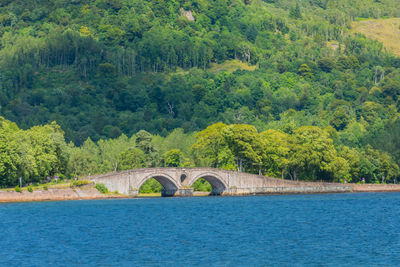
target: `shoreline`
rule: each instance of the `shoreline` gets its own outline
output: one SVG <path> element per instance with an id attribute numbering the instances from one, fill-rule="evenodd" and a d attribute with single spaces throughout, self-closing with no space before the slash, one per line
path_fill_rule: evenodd
<path id="1" fill-rule="evenodd" d="M 116 194 L 103 194 L 93 187 L 87 188 L 76 188 L 75 189 L 69 188 L 56 189 L 40 190 L 36 190 L 32 192 L 24 191 L 20 193 L 13 191 L 0 191 L 0 203 L 30 202 L 53 201 L 82 200 L 114 199 L 119 199 L 136 198 L 138 197 L 132 197 L 128 195 Z M 373 193 L 396 192 L 400 192 L 400 184 L 347 184 L 353 187 L 353 191 L 345 193 Z M 161 197 L 154 194 L 143 194 L 138 198 L 155 197 Z M 209 192 L 198 192 L 192 196 L 207 196 Z M 278 195 L 289 195 L 289 193 L 282 193 Z M 314 194 L 313 192 L 303 193 L 306 194 Z M 321 192 L 315 192 L 316 195 Z M 261 194 L 265 196 L 270 194 Z M 270 195 L 276 195 L 275 193 Z"/>
<path id="2" fill-rule="evenodd" d="M 93 188 L 79 188 L 75 189 L 69 188 L 65 188 L 63 189 L 56 189 L 40 190 L 36 190 L 32 192 L 24 191 L 20 193 L 13 191 L 0 191 L 0 203 L 25 202 L 55 201 L 78 200 L 110 199 L 123 198 L 129 198 L 129 196 L 118 194 L 104 194 L 100 193 L 97 189 Z"/>
<path id="3" fill-rule="evenodd" d="M 353 184 L 353 193 L 364 192 L 400 192 L 400 184 Z"/>

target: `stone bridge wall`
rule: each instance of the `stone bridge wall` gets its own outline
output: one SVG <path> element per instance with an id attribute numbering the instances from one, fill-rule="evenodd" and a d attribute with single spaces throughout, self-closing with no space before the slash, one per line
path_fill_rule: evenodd
<path id="1" fill-rule="evenodd" d="M 149 168 L 145 169 L 137 169 L 94 176 L 88 178 L 96 183 L 103 183 L 111 191 L 117 191 L 123 194 L 137 196 L 140 186 L 147 180 L 153 177 L 163 185 L 162 196 L 191 196 L 193 192 L 192 186 L 194 182 L 200 178 L 206 179 L 212 186 L 212 194 L 217 195 L 237 195 L 260 194 L 316 193 L 347 192 L 351 192 L 353 188 L 349 185 L 329 183 L 302 182 L 272 178 L 240 172 L 223 170 L 210 168 Z"/>

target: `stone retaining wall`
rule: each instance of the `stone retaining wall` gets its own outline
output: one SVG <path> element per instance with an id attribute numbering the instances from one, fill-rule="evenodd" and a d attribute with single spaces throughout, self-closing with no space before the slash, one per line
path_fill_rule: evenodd
<path id="1" fill-rule="evenodd" d="M 251 188 L 253 189 L 246 188 L 230 189 L 223 195 L 257 195 L 278 194 L 308 194 L 331 193 L 351 193 L 353 190 L 352 186 L 344 185 L 323 185 L 317 184 L 314 186 L 310 186 L 309 184 L 306 186 L 302 186 L 280 187 L 273 187 Z"/>
<path id="2" fill-rule="evenodd" d="M 400 192 L 400 184 L 354 184 L 353 187 L 353 192 Z"/>
<path id="3" fill-rule="evenodd" d="M 113 198 L 118 196 L 112 195 L 104 195 L 100 193 L 97 189 L 93 188 L 87 188 L 83 189 L 57 189 L 39 190 L 31 192 L 24 191 L 20 193 L 13 191 L 0 191 L 0 202 L 17 202 L 40 201 L 47 201 L 76 200 L 101 199 L 104 198 Z"/>

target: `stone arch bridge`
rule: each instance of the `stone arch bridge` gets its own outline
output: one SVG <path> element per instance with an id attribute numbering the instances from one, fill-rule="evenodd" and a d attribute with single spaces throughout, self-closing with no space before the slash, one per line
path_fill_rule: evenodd
<path id="1" fill-rule="evenodd" d="M 163 187 L 162 196 L 193 196 L 193 191 L 192 186 L 196 180 L 203 178 L 211 184 L 212 188 L 211 195 L 242 195 L 265 194 L 287 194 L 310 193 L 322 193 L 351 192 L 353 187 L 343 184 L 303 182 L 272 178 L 240 172 L 209 168 L 144 168 L 93 176 L 88 179 L 98 183 L 102 183 L 111 191 L 115 191 L 132 196 L 138 196 L 139 189 L 144 182 L 151 178 L 155 178 Z"/>

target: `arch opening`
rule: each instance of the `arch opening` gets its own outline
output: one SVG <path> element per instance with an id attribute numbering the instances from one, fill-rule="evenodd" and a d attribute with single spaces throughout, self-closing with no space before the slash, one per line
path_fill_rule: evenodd
<path id="1" fill-rule="evenodd" d="M 193 195 L 196 196 L 206 196 L 211 194 L 212 188 L 211 184 L 206 180 L 202 178 L 200 178 L 196 180 L 191 187 L 193 188 Z"/>
<path id="2" fill-rule="evenodd" d="M 161 175 L 155 175 L 153 176 L 145 177 L 139 187 L 139 194 L 142 196 L 161 196 L 163 197 L 174 196 L 178 189 L 177 185 L 169 178 L 165 176 Z"/>
<path id="3" fill-rule="evenodd" d="M 203 175 L 205 176 L 200 176 L 193 181 L 192 186 L 193 187 L 198 187 L 200 182 L 204 187 L 202 188 L 207 188 L 207 183 L 212 188 L 208 188 L 209 195 L 222 195 L 224 191 L 225 192 L 227 188 L 225 184 L 218 178 L 216 176 L 210 175 Z"/>
<path id="4" fill-rule="evenodd" d="M 154 197 L 161 196 L 161 192 L 163 188 L 163 187 L 156 179 L 152 178 L 150 178 L 143 183 L 139 189 L 139 196 L 149 196 Z"/>

